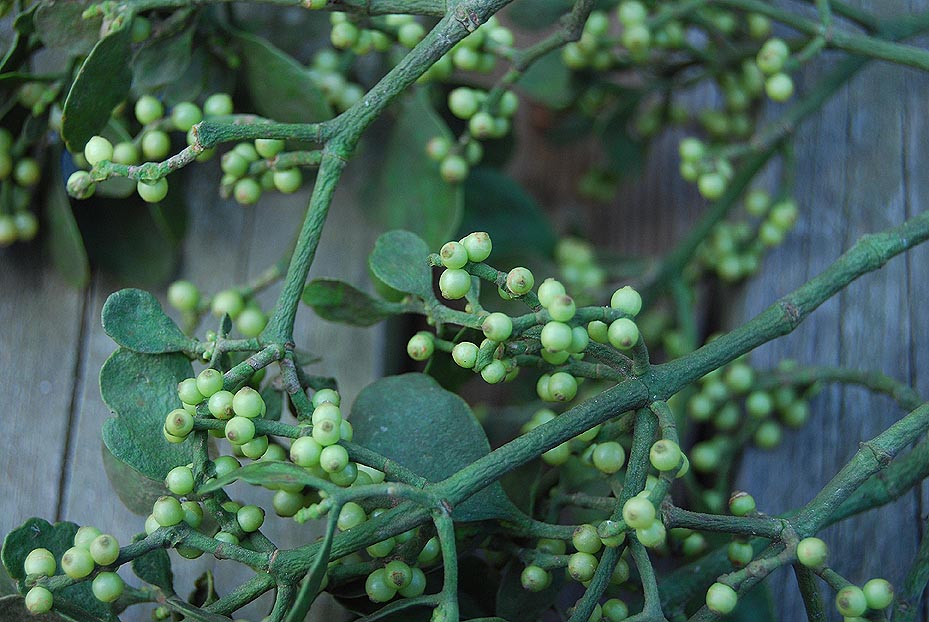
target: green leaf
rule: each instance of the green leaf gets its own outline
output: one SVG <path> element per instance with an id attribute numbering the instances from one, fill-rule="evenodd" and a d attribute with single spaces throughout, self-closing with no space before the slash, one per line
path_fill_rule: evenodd
<path id="1" fill-rule="evenodd" d="M 631 135 L 629 131 L 630 120 L 640 96 L 636 95 L 633 100 L 605 123 L 597 133 L 599 136 L 605 152 L 609 156 L 611 164 L 610 170 L 622 176 L 629 176 L 638 173 L 644 165 L 646 143 Z"/>
<path id="2" fill-rule="evenodd" d="M 192 25 L 179 32 L 173 32 L 167 36 L 150 39 L 136 54 L 132 61 L 132 89 L 139 93 L 150 92 L 173 82 L 186 71 L 191 63 L 194 29 Z"/>
<path id="3" fill-rule="evenodd" d="M 97 265 L 133 285 L 154 286 L 163 284 L 174 275 L 179 261 L 179 246 L 175 233 L 164 225 L 164 213 L 181 214 L 173 217 L 183 219 L 186 209 L 182 202 L 184 193 L 174 191 L 173 186 L 166 199 L 156 205 L 150 205 L 144 202 L 135 194 L 125 199 L 106 199 L 95 197 L 74 203 L 75 213 L 85 240 L 91 260 Z M 175 184 L 176 175 L 168 182 Z M 156 218 L 159 209 L 164 211 Z M 112 235 L 117 230 L 120 235 Z"/>
<path id="4" fill-rule="evenodd" d="M 450 184 L 441 178 L 438 164 L 429 158 L 426 152 L 426 145 L 430 139 L 439 136 L 454 140 L 450 130 L 428 101 L 425 91 L 420 91 L 402 101 L 400 113 L 393 128 L 377 178 L 368 190 L 368 200 L 377 221 L 387 229 L 405 229 L 416 233 L 426 241 L 430 248 L 439 248 L 456 230 L 461 219 L 463 204 L 463 194 L 460 184 Z"/>
<path id="5" fill-rule="evenodd" d="M 541 57 L 526 70 L 517 83 L 521 89 L 532 99 L 552 109 L 560 110 L 569 106 L 576 99 L 576 90 L 571 70 L 562 62 L 560 48 Z"/>
<path id="6" fill-rule="evenodd" d="M 518 0 L 510 5 L 506 11 L 506 16 L 515 24 L 521 28 L 535 30 L 549 27 L 571 8 L 572 4 L 569 0 Z"/>
<path id="7" fill-rule="evenodd" d="M 31 614 L 26 607 L 24 597 L 14 594 L 0 598 L 0 622 L 64 622 L 65 618 L 52 611 L 37 615 Z"/>
<path id="8" fill-rule="evenodd" d="M 47 548 L 58 560 L 73 544 L 73 539 L 79 526 L 70 522 L 60 522 L 53 525 L 40 518 L 31 518 L 22 525 L 7 534 L 0 552 L 0 559 L 12 578 L 20 582 L 20 589 L 26 593 L 25 585 L 21 582 L 25 579 L 24 562 L 26 557 L 34 548 Z M 90 582 L 82 582 L 55 592 L 55 609 L 71 618 L 76 618 L 82 621 L 99 620 L 116 620 L 108 605 L 96 599 L 92 594 Z M 63 574 L 59 566 L 58 573 Z M 24 618 L 12 618 L 18 621 Z M 0 606 L 0 612 L 5 610 Z"/>
<path id="9" fill-rule="evenodd" d="M 87 55 L 99 38 L 102 21 L 102 15 L 87 19 L 82 18 L 83 11 L 93 4 L 93 0 L 44 0 L 36 10 L 35 19 L 36 34 L 46 47 L 60 49 L 70 56 Z"/>
<path id="10" fill-rule="evenodd" d="M 745 594 L 740 596 L 735 610 L 726 616 L 727 622 L 773 622 L 778 619 L 772 594 L 767 582 L 756 586 Z"/>
<path id="11" fill-rule="evenodd" d="M 18 594 L 18 591 L 12 579 L 4 568 L 0 564 L 0 596 L 5 596 L 11 594 Z"/>
<path id="12" fill-rule="evenodd" d="M 243 75 L 246 87 L 257 111 L 262 115 L 281 122 L 306 123 L 322 121 L 331 118 L 333 113 L 322 91 L 316 84 L 309 71 L 300 63 L 262 38 L 241 31 L 232 37 L 239 47 L 243 61 Z"/>
<path id="13" fill-rule="evenodd" d="M 44 208 L 47 234 L 45 238 L 46 247 L 57 270 L 68 283 L 79 288 L 86 286 L 90 278 L 90 266 L 82 237 L 74 217 L 70 200 L 66 192 L 65 183 L 61 176 L 60 162 L 61 156 L 57 152 L 52 154 L 49 176 L 50 182 L 47 187 L 44 199 Z"/>
<path id="14" fill-rule="evenodd" d="M 100 374 L 100 387 L 102 399 L 116 416 L 106 420 L 103 427 L 103 441 L 115 460 L 128 466 L 132 470 L 121 474 L 123 479 L 135 479 L 132 489 L 148 490 L 153 484 L 145 479 L 161 484 L 170 468 L 191 462 L 190 443 L 170 444 L 164 439 L 162 431 L 166 414 L 180 405 L 176 390 L 177 385 L 181 380 L 194 376 L 189 360 L 182 354 L 142 354 L 119 347 L 103 365 Z"/>
<path id="15" fill-rule="evenodd" d="M 552 254 L 557 237 L 547 217 L 534 199 L 514 180 L 497 169 L 481 167 L 472 170 L 465 184 L 465 218 L 459 231 L 462 235 L 475 230 L 488 231 L 494 244 L 494 254 L 503 257 L 524 257 L 528 249 L 546 255 Z"/>
<path id="16" fill-rule="evenodd" d="M 163 588 L 169 594 L 173 594 L 173 575 L 170 558 L 165 549 L 155 549 L 133 560 L 131 566 L 134 574 L 145 582 Z M 139 535 L 133 540 L 136 541 L 143 539 L 145 535 Z"/>
<path id="17" fill-rule="evenodd" d="M 35 31 L 35 23 L 34 16 L 38 5 L 34 5 L 15 17 L 13 23 L 13 39 L 4 55 L 0 61 L 0 73 L 12 72 L 20 66 L 28 57 L 33 45 L 31 36 Z"/>
<path id="18" fill-rule="evenodd" d="M 496 615 L 510 622 L 534 622 L 543 618 L 542 614 L 553 606 L 564 583 L 564 573 L 558 569 L 552 570 L 552 581 L 547 588 L 539 592 L 530 592 L 522 588 L 521 579 L 521 573 L 524 567 L 523 562 L 513 559 L 503 569 L 496 596 Z"/>
<path id="19" fill-rule="evenodd" d="M 282 391 L 276 389 L 270 384 L 260 390 L 260 394 L 266 405 L 266 411 L 263 417 L 265 420 L 278 421 L 281 419 L 283 408 L 283 395 Z"/>
<path id="20" fill-rule="evenodd" d="M 188 351 L 195 347 L 196 341 L 186 336 L 176 324 L 164 313 L 158 300 L 147 291 L 136 289 L 124 289 L 111 294 L 107 299 L 102 310 L 102 323 L 104 331 L 118 344 L 136 352 L 152 354 Z"/>
<path id="21" fill-rule="evenodd" d="M 429 246 L 417 235 L 408 231 L 396 230 L 387 232 L 379 236 L 368 259 L 370 272 L 385 285 L 399 291 L 416 295 L 427 300 L 435 299 L 432 283 L 432 271 L 428 262 Z"/>
<path id="22" fill-rule="evenodd" d="M 110 119 L 113 109 L 125 99 L 130 89 L 132 73 L 126 60 L 130 53 L 131 34 L 129 28 L 124 28 L 110 34 L 97 43 L 82 65 L 69 91 L 62 113 L 62 136 L 69 150 L 73 152 L 80 152 L 89 139 L 100 132 Z"/>
<path id="23" fill-rule="evenodd" d="M 346 283 L 335 279 L 316 279 L 305 287 L 302 298 L 303 302 L 311 307 L 318 316 L 329 321 L 344 323 L 357 326 L 371 326 L 401 311 L 402 306 L 374 298 Z"/>
<path id="24" fill-rule="evenodd" d="M 417 372 L 382 379 L 368 386 L 361 392 L 351 408 L 351 418 L 355 432 L 354 441 L 393 460 L 432 482 L 442 481 L 489 452 L 490 446 L 482 429 L 468 405 L 461 397 L 444 389 L 431 377 Z M 495 482 L 454 508 L 453 517 L 459 522 L 497 518 L 510 518 L 520 513 L 506 497 L 499 483 Z"/>
<path id="25" fill-rule="evenodd" d="M 152 506 L 159 497 L 169 494 L 163 480 L 157 480 L 147 477 L 126 463 L 116 458 L 105 444 L 101 444 L 101 451 L 104 470 L 113 488 L 123 505 L 133 513 L 140 516 L 146 516 L 151 513 Z"/>

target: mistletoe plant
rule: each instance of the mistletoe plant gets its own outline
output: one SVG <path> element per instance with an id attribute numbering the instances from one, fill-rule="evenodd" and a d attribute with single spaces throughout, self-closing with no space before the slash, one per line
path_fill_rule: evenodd
<path id="1" fill-rule="evenodd" d="M 699 282 L 736 282 L 758 271 L 764 252 L 782 241 L 798 218 L 790 167 L 792 131 L 872 58 L 929 70 L 929 51 L 900 42 L 929 29 L 929 13 L 887 21 L 835 0 L 777 5 L 756 0 L 560 1 L 458 0 L 266 0 L 311 16 L 306 32 L 330 31 L 307 65 L 244 28 L 242 17 L 222 0 L 18 1 L 1 5 L 13 13 L 11 42 L 0 64 L 0 243 L 31 240 L 39 231 L 33 205 L 43 201 L 53 259 L 77 285 L 86 280 L 88 259 L 132 277 L 127 265 L 138 258 L 148 276 L 170 275 L 183 218 L 174 176 L 202 167 L 222 147 L 220 194 L 250 206 L 265 192 L 293 193 L 307 181 L 313 190 L 302 226 L 284 257 L 253 282 L 205 296 L 193 282 L 175 281 L 166 296 L 182 316 L 182 330 L 145 290 L 125 289 L 110 295 L 101 313 L 105 331 L 119 346 L 100 371 L 101 395 L 114 414 L 103 427 L 106 471 L 129 508 L 148 515 L 137 538 L 124 544 L 92 527 L 33 519 L 5 536 L 1 562 L 24 596 L 4 597 L 4 607 L 50 620 L 112 621 L 132 606 L 150 604 L 155 619 L 224 621 L 266 592 L 275 592 L 269 622 L 303 621 L 318 595 L 327 590 L 363 619 L 640 621 L 713 620 L 729 614 L 762 615 L 751 591 L 777 568 L 792 566 L 810 621 L 827 617 L 818 578 L 835 594 L 835 609 L 848 620 L 914 620 L 928 576 L 929 540 L 924 540 L 902 587 L 878 578 L 854 586 L 840 574 L 847 561 L 829 559 L 821 529 L 895 499 L 929 475 L 929 408 L 913 389 L 879 373 L 783 363 L 774 370 L 755 370 L 744 357 L 754 348 L 794 330 L 811 312 L 860 276 L 929 238 L 929 213 L 861 239 L 827 269 L 737 329 L 702 340 L 693 313 Z M 666 126 L 684 126 L 691 133 L 680 142 L 680 173 L 712 204 L 678 246 L 658 260 L 615 260 L 574 237 L 555 244 L 552 276 L 537 274 L 501 255 L 508 233 L 493 238 L 483 226 L 455 241 L 466 187 L 492 218 L 515 213 L 519 235 L 539 225 L 530 200 L 513 180 L 479 163 L 503 161 L 514 115 L 526 99 L 549 114 L 551 134 L 594 133 L 602 144 L 602 159 L 578 182 L 579 193 L 608 199 L 635 153 Z M 779 517 L 765 514 L 749 493 L 732 490 L 735 465 L 745 446 L 774 447 L 786 426 L 801 427 L 811 414 L 808 400 L 824 382 L 853 383 L 893 397 L 906 415 L 873 439 L 807 504 Z M 336 379 L 307 372 L 311 359 L 293 336 L 301 300 L 326 320 L 369 326 L 399 314 L 421 316 L 423 330 L 409 337 L 406 353 L 426 370 L 380 379 L 343 404 Z M 307 280 L 339 179 L 362 146 L 378 162 L 371 193 L 379 217 L 402 227 L 380 235 L 367 261 L 379 298 L 340 280 Z M 493 451 L 482 422 L 455 391 L 469 371 L 490 384 L 513 382 L 518 423 Z M 250 567 L 255 576 L 224 595 L 201 589 L 185 601 L 174 581 L 169 550 L 186 559 L 208 554 Z M 283 550 L 261 532 L 272 511 L 279 520 L 321 523 L 322 538 Z M 817 82 L 796 94 L 792 75 L 829 49 L 845 56 Z M 109 256 L 90 243 L 110 226 L 149 235 Z M 268 489 L 268 508 L 232 500 L 226 490 L 236 481 Z M 719 90 L 718 106 L 692 112 L 684 92 L 696 84 Z M 376 120 L 396 114 L 385 153 L 362 141 Z M 785 161 L 775 193 L 751 183 L 775 156 Z M 282 281 L 275 307 L 266 315 L 254 295 Z M 511 28 L 555 27 L 522 48 Z M 128 586 L 116 569 L 129 566 L 140 582 Z M 43 73 L 41 51 L 63 61 Z M 764 123 L 767 100 L 777 103 L 775 120 Z M 201 333 L 202 319 L 211 312 L 218 322 Z M 653 364 L 647 345 L 666 362 Z"/>

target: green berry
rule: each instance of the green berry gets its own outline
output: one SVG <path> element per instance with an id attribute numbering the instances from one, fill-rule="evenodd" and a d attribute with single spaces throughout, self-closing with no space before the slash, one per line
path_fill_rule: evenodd
<path id="1" fill-rule="evenodd" d="M 33 586 L 25 596 L 25 606 L 30 613 L 37 615 L 47 612 L 52 608 L 53 602 L 53 595 L 48 589 L 42 586 Z"/>
<path id="2" fill-rule="evenodd" d="M 114 148 L 111 142 L 105 138 L 100 136 L 92 136 L 84 148 L 84 156 L 88 163 L 93 166 L 103 161 L 112 161 Z"/>
<path id="3" fill-rule="evenodd" d="M 383 558 L 390 554 L 396 548 L 396 540 L 392 536 L 386 539 L 371 545 L 366 548 L 366 552 L 372 557 L 377 558 Z M 375 516 L 372 513 L 372 518 Z"/>
<path id="4" fill-rule="evenodd" d="M 220 161 L 220 165 L 222 172 L 236 179 L 244 177 L 248 171 L 250 164 L 248 160 L 240 154 L 235 151 L 229 151 L 223 155 Z"/>
<path id="5" fill-rule="evenodd" d="M 565 442 L 543 453 L 541 457 L 545 463 L 551 466 L 559 466 L 567 462 L 570 458 L 572 454 L 569 442 Z"/>
<path id="6" fill-rule="evenodd" d="M 228 441 L 234 445 L 243 445 L 253 439 L 255 435 L 255 426 L 251 419 L 240 416 L 235 416 L 227 421 L 224 430 L 224 434 Z"/>
<path id="7" fill-rule="evenodd" d="M 204 515 L 203 510 L 199 503 L 195 501 L 186 501 L 181 503 L 181 506 L 184 512 L 184 518 L 183 520 L 186 524 L 195 529 L 199 528 L 202 523 Z"/>
<path id="8" fill-rule="evenodd" d="M 578 387 L 577 380 L 570 374 L 566 372 L 557 372 L 551 375 L 548 384 L 548 391 L 554 401 L 563 402 L 570 401 L 576 396 Z"/>
<path id="9" fill-rule="evenodd" d="M 248 505 L 240 507 L 236 514 L 236 518 L 239 525 L 245 533 L 251 533 L 260 529 L 264 521 L 265 516 L 265 512 L 261 507 L 254 505 Z"/>
<path id="10" fill-rule="evenodd" d="M 765 92 L 772 101 L 779 102 L 784 102 L 792 97 L 794 90 L 794 84 L 792 79 L 789 75 L 782 73 L 776 73 L 768 78 L 765 83 Z"/>
<path id="11" fill-rule="evenodd" d="M 736 394 L 746 393 L 753 385 L 755 380 L 754 370 L 751 367 L 743 363 L 734 363 L 726 369 L 724 376 L 724 381 L 731 391 Z"/>
<path id="12" fill-rule="evenodd" d="M 237 416 L 251 419 L 263 416 L 266 410 L 266 406 L 260 393 L 251 387 L 245 386 L 235 393 L 232 404 L 233 410 Z"/>
<path id="13" fill-rule="evenodd" d="M 552 298 L 547 307 L 549 314 L 553 320 L 563 322 L 570 321 L 574 316 L 576 312 L 576 306 L 572 297 L 565 295 L 560 295 Z"/>
<path id="14" fill-rule="evenodd" d="M 540 341 L 543 347 L 552 352 L 557 352 L 565 350 L 569 348 L 571 344 L 573 336 L 571 326 L 562 322 L 552 321 L 546 323 L 541 332 L 540 337 Z"/>
<path id="15" fill-rule="evenodd" d="M 627 27 L 644 22 L 648 15 L 646 7 L 642 3 L 637 0 L 625 0 L 617 6 L 617 16 L 620 23 Z"/>
<path id="16" fill-rule="evenodd" d="M 349 464 L 349 457 L 346 449 L 340 445 L 331 445 L 323 448 L 320 454 L 320 466 L 328 473 L 334 473 L 342 470 Z"/>
<path id="17" fill-rule="evenodd" d="M 415 334 L 408 342 L 407 347 L 407 353 L 413 360 L 420 361 L 424 361 L 430 358 L 434 352 L 435 346 L 435 341 L 431 334 L 423 332 Z"/>
<path id="18" fill-rule="evenodd" d="M 192 469 L 186 466 L 177 466 L 170 470 L 165 479 L 165 485 L 172 494 L 183 496 L 192 492 L 194 488 L 194 477 Z"/>
<path id="19" fill-rule="evenodd" d="M 582 524 L 575 529 L 572 536 L 572 543 L 577 551 L 586 553 L 595 554 L 602 548 L 602 543 L 598 534 L 596 527 L 590 524 Z"/>
<path id="20" fill-rule="evenodd" d="M 594 340 L 595 342 L 604 344 L 609 341 L 608 332 L 609 327 L 606 323 L 599 320 L 595 320 L 588 323 L 587 330 L 590 339 Z"/>
<path id="21" fill-rule="evenodd" d="M 710 172 L 699 175 L 697 181 L 699 193 L 705 198 L 711 200 L 719 199 L 725 192 L 727 183 L 724 177 L 720 174 L 716 172 Z"/>
<path id="22" fill-rule="evenodd" d="M 84 526 L 79 528 L 73 539 L 73 545 L 89 550 L 90 545 L 95 538 L 102 534 L 101 530 L 92 526 Z"/>
<path id="23" fill-rule="evenodd" d="M 347 502 L 341 509 L 337 522 L 338 528 L 343 531 L 346 531 L 367 521 L 367 515 L 364 509 L 358 504 L 354 502 Z"/>
<path id="24" fill-rule="evenodd" d="M 38 231 L 39 225 L 38 220 L 32 212 L 28 211 L 20 211 L 15 214 L 13 218 L 16 231 L 17 239 L 24 241 L 29 241 L 35 238 Z"/>
<path id="25" fill-rule="evenodd" d="M 734 610 L 738 601 L 738 596 L 734 589 L 727 585 L 717 582 L 710 586 L 706 594 L 706 605 L 708 609 L 715 613 L 724 615 L 729 613 Z"/>
<path id="26" fill-rule="evenodd" d="M 440 543 L 437 537 L 431 537 L 425 544 L 417 557 L 417 563 L 423 565 L 429 564 L 438 559 L 441 554 L 441 548 Z"/>
<path id="27" fill-rule="evenodd" d="M 218 419 L 227 420 L 234 416 L 233 404 L 234 396 L 230 391 L 221 390 L 215 393 L 209 398 L 208 405 L 211 414 Z"/>
<path id="28" fill-rule="evenodd" d="M 868 609 L 877 611 L 885 609 L 893 603 L 894 597 L 894 590 L 891 584 L 886 580 L 879 578 L 874 578 L 865 583 L 862 589 L 866 599 Z"/>
<path id="29" fill-rule="evenodd" d="M 167 415 L 164 428 L 167 433 L 177 437 L 186 437 L 193 430 L 194 422 L 193 416 L 184 409 L 175 409 Z"/>
<path id="30" fill-rule="evenodd" d="M 340 406 L 340 396 L 337 390 L 331 389 L 320 389 L 314 393 L 312 400 L 313 408 L 317 408 L 324 403 L 330 403 L 336 406 Z"/>
<path id="31" fill-rule="evenodd" d="M 661 520 L 655 519 L 646 527 L 636 529 L 636 537 L 642 545 L 651 548 L 657 547 L 664 543 L 666 539 L 666 530 Z"/>
<path id="32" fill-rule="evenodd" d="M 245 302 L 240 294 L 234 290 L 224 290 L 217 293 L 213 298 L 211 305 L 211 311 L 215 317 L 221 317 L 228 314 L 234 321 L 245 307 Z"/>
<path id="33" fill-rule="evenodd" d="M 67 550 L 61 558 L 61 567 L 63 572 L 72 579 L 80 579 L 90 574 L 94 568 L 94 561 L 90 553 L 86 548 L 76 546 Z"/>
<path id="34" fill-rule="evenodd" d="M 462 269 L 446 269 L 441 275 L 439 281 L 439 286 L 442 296 L 447 299 L 453 300 L 463 298 L 469 291 L 471 284 L 471 274 Z"/>
<path id="35" fill-rule="evenodd" d="M 208 398 L 212 396 L 223 389 L 224 379 L 223 375 L 219 370 L 208 368 L 200 372 L 196 379 L 196 385 L 197 389 L 202 396 Z"/>
<path id="36" fill-rule="evenodd" d="M 492 251 L 492 242 L 488 233 L 484 232 L 472 232 L 459 241 L 465 247 L 470 261 L 475 263 L 482 262 L 488 258 Z"/>
<path id="37" fill-rule="evenodd" d="M 843 588 L 837 593 L 835 602 L 837 609 L 841 615 L 848 617 L 862 616 L 868 608 L 867 599 L 863 591 L 857 586 L 850 585 Z"/>
<path id="38" fill-rule="evenodd" d="M 545 589 L 550 585 L 552 578 L 549 572 L 538 566 L 532 565 L 528 565 L 522 572 L 520 578 L 522 587 L 526 590 L 532 592 L 539 592 Z"/>
<path id="39" fill-rule="evenodd" d="M 483 139 L 490 138 L 495 130 L 495 118 L 488 113 L 483 111 L 479 111 L 472 116 L 468 122 L 468 129 L 471 135 L 477 139 Z"/>
<path id="40" fill-rule="evenodd" d="M 138 99 L 135 105 L 134 110 L 137 120 L 143 125 L 147 125 L 156 121 L 162 117 L 164 113 L 164 108 L 160 101 L 149 95 L 144 95 Z"/>
<path id="41" fill-rule="evenodd" d="M 275 170 L 273 174 L 273 180 L 275 188 L 281 193 L 288 194 L 296 192 L 302 185 L 303 180 L 301 171 L 298 167 L 281 170 Z"/>
<path id="42" fill-rule="evenodd" d="M 476 363 L 479 350 L 478 346 L 471 342 L 461 342 L 454 346 L 451 353 L 453 359 L 461 368 L 469 369 L 473 368 Z"/>
<path id="43" fill-rule="evenodd" d="M 737 569 L 745 566 L 753 560 L 754 551 L 750 543 L 735 541 L 728 545 L 727 550 L 727 557 Z"/>
<path id="44" fill-rule="evenodd" d="M 706 441 L 695 444 L 690 451 L 690 458 L 696 471 L 705 473 L 710 472 L 717 468 L 722 457 L 718 447 L 713 443 L 709 441 Z"/>
<path id="45" fill-rule="evenodd" d="M 189 281 L 185 280 L 180 280 L 172 283 L 169 287 L 167 293 L 167 297 L 169 304 L 181 311 L 192 312 L 197 309 L 200 299 L 200 293 L 197 287 Z"/>
<path id="46" fill-rule="evenodd" d="M 200 404 L 206 397 L 199 391 L 197 378 L 187 378 L 179 383 L 177 387 L 179 397 L 182 403 L 192 405 Z"/>
<path id="47" fill-rule="evenodd" d="M 86 199 L 93 195 L 95 190 L 96 185 L 87 171 L 76 171 L 69 176 L 66 183 L 67 191 L 69 195 L 79 199 Z"/>
<path id="48" fill-rule="evenodd" d="M 534 278 L 532 273 L 529 269 L 522 267 L 516 267 L 509 271 L 506 278 L 506 285 L 510 292 L 516 295 L 522 295 L 527 293 L 532 290 L 534 283 Z"/>
<path id="49" fill-rule="evenodd" d="M 102 534 L 94 539 L 90 545 L 89 551 L 96 564 L 103 566 L 107 566 L 115 562 L 119 556 L 120 550 L 119 544 L 116 538 L 107 534 Z"/>
<path id="50" fill-rule="evenodd" d="M 406 587 L 412 582 L 412 569 L 404 562 L 400 560 L 394 560 L 387 563 L 384 569 L 388 584 L 398 590 Z"/>
<path id="51" fill-rule="evenodd" d="M 232 114 L 234 109 L 232 98 L 227 93 L 214 93 L 205 100 L 203 106 L 203 114 L 208 117 L 213 116 L 224 116 Z"/>
<path id="52" fill-rule="evenodd" d="M 331 421 L 338 425 L 342 420 L 342 413 L 340 408 L 334 404 L 326 402 L 324 402 L 315 408 L 312 414 L 312 421 L 313 425 L 317 425 L 326 420 Z"/>
<path id="53" fill-rule="evenodd" d="M 617 441 L 608 441 L 603 443 L 598 443 L 595 447 L 592 456 L 593 465 L 600 471 L 607 474 L 612 474 L 617 472 L 622 469 L 626 457 L 624 448 Z"/>
<path id="54" fill-rule="evenodd" d="M 482 369 L 480 373 L 485 382 L 489 384 L 496 384 L 502 382 L 506 378 L 507 372 L 505 364 L 499 360 L 494 360 Z"/>
<path id="55" fill-rule="evenodd" d="M 32 158 L 22 158 L 17 163 L 13 172 L 14 179 L 19 186 L 28 187 L 35 186 L 40 181 L 41 175 L 41 170 L 37 162 Z"/>
<path id="56" fill-rule="evenodd" d="M 759 69 L 766 74 L 774 74 L 780 71 L 784 66 L 790 55 L 790 50 L 787 44 L 781 38 L 772 38 L 765 42 L 760 49 L 756 57 L 756 62 Z"/>
<path id="57" fill-rule="evenodd" d="M 512 335 L 513 326 L 511 318 L 504 313 L 496 312 L 487 316 L 482 323 L 482 330 L 486 338 L 498 342 L 506 341 Z"/>
<path id="58" fill-rule="evenodd" d="M 285 146 L 285 141 L 280 139 L 256 139 L 254 142 L 254 146 L 256 151 L 260 157 L 268 159 L 272 158 L 284 150 Z"/>
<path id="59" fill-rule="evenodd" d="M 172 111 L 171 118 L 176 128 L 182 132 L 186 132 L 203 119 L 203 115 L 199 107 L 195 104 L 191 102 L 182 102 L 175 105 Z"/>
<path id="60" fill-rule="evenodd" d="M 613 598 L 606 601 L 602 606 L 603 619 L 607 622 L 620 622 L 628 617 L 629 613 L 629 610 L 626 604 L 620 599 Z"/>
<path id="61" fill-rule="evenodd" d="M 469 170 L 469 166 L 465 159 L 458 155 L 454 154 L 450 154 L 443 159 L 440 164 L 440 174 L 443 180 L 449 183 L 459 183 L 463 181 L 467 178 Z"/>
<path id="62" fill-rule="evenodd" d="M 682 454 L 679 446 L 673 441 L 667 439 L 663 439 L 654 443 L 651 448 L 649 454 L 649 458 L 651 463 L 654 468 L 661 472 L 677 470 L 681 463 Z"/>
<path id="63" fill-rule="evenodd" d="M 730 496 L 729 503 L 730 512 L 735 516 L 745 516 L 755 511 L 756 505 L 754 498 L 746 492 L 740 491 L 736 491 Z"/>
<path id="64" fill-rule="evenodd" d="M 420 596 L 425 592 L 426 584 L 426 578 L 424 573 L 419 567 L 413 567 L 411 570 L 411 581 L 405 588 L 401 588 L 398 592 L 403 598 L 414 598 Z"/>
<path id="65" fill-rule="evenodd" d="M 783 435 L 781 426 L 777 422 L 768 420 L 762 423 L 758 428 L 753 437 L 755 444 L 762 449 L 772 449 L 776 447 L 780 444 Z"/>
<path id="66" fill-rule="evenodd" d="M 143 156 L 148 160 L 159 161 L 163 159 L 170 153 L 171 145 L 170 138 L 167 133 L 159 130 L 154 130 L 146 132 L 143 136 L 141 144 Z"/>
<path id="67" fill-rule="evenodd" d="M 620 350 L 627 350 L 632 348 L 639 340 L 639 330 L 635 323 L 631 320 L 627 318 L 621 318 L 614 321 L 609 325 L 608 332 L 608 339 L 611 345 Z"/>
<path id="68" fill-rule="evenodd" d="M 168 183 L 166 178 L 161 178 L 153 182 L 139 181 L 137 184 L 137 191 L 139 195 L 145 202 L 152 203 L 156 203 L 161 201 L 167 196 L 168 190 Z"/>
<path id="69" fill-rule="evenodd" d="M 365 591 L 371 601 L 378 603 L 388 602 L 396 595 L 397 590 L 388 580 L 386 572 L 382 567 L 371 573 L 367 578 L 365 582 Z"/>
<path id="70" fill-rule="evenodd" d="M 56 568 L 56 560 L 53 554 L 48 549 L 42 548 L 37 548 L 30 551 L 24 561 L 24 570 L 26 575 L 45 576 L 54 576 Z"/>
<path id="71" fill-rule="evenodd" d="M 312 432 L 312 438 L 318 442 L 322 447 L 326 447 L 337 444 L 341 438 L 341 421 L 335 421 L 328 419 L 324 419 L 314 424 Z"/>
<path id="72" fill-rule="evenodd" d="M 577 552 L 569 557 L 568 564 L 568 572 L 573 579 L 579 582 L 585 582 L 592 579 L 598 564 L 598 560 L 594 555 L 583 552 Z"/>
<path id="73" fill-rule="evenodd" d="M 643 529 L 649 527 L 655 519 L 656 515 L 656 511 L 654 506 L 651 501 L 643 497 L 632 497 L 625 502 L 622 512 L 623 518 L 628 526 L 635 529 Z"/>
<path id="74" fill-rule="evenodd" d="M 635 317 L 641 309 L 642 305 L 642 300 L 641 295 L 629 285 L 615 291 L 611 298 L 610 304 L 611 308 L 616 309 L 630 317 Z"/>
<path id="75" fill-rule="evenodd" d="M 464 267 L 468 261 L 468 253 L 464 246 L 459 242 L 451 241 L 441 247 L 439 254 L 444 266 L 449 269 L 459 269 Z"/>
<path id="76" fill-rule="evenodd" d="M 294 440 L 291 446 L 289 454 L 291 461 L 300 466 L 307 467 L 319 466 L 320 458 L 323 447 L 314 439 L 310 436 L 303 436 Z"/>
<path id="77" fill-rule="evenodd" d="M 162 496 L 153 504 L 152 515 L 157 523 L 163 527 L 167 527 L 179 524 L 185 519 L 185 513 L 180 503 L 176 498 L 169 496 Z"/>
<path id="78" fill-rule="evenodd" d="M 797 559 L 804 566 L 815 569 L 823 566 L 826 562 L 828 555 L 827 545 L 821 539 L 813 537 L 809 537 L 800 541 L 797 546 Z"/>
<path id="79" fill-rule="evenodd" d="M 447 156 L 451 150 L 451 141 L 447 138 L 443 136 L 435 136 L 428 141 L 426 147 L 426 152 L 429 158 L 434 161 L 439 162 Z"/>
<path id="80" fill-rule="evenodd" d="M 237 181 L 233 187 L 233 197 L 235 201 L 241 205 L 253 205 L 257 203 L 260 198 L 262 190 L 260 184 L 253 178 L 247 177 Z"/>

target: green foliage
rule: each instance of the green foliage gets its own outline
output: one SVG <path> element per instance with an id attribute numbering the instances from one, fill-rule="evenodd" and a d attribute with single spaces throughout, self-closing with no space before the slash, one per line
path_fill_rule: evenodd
<path id="1" fill-rule="evenodd" d="M 368 260 L 368 266 L 374 276 L 384 284 L 398 291 L 416 295 L 427 300 L 434 299 L 431 269 L 428 264 L 429 246 L 415 234 L 408 231 L 396 230 L 382 234 L 377 240 Z"/>
<path id="2" fill-rule="evenodd" d="M 173 594 L 173 589 L 174 578 L 170 558 L 166 550 L 162 549 L 156 549 L 134 559 L 131 564 L 133 573 L 139 578 L 147 583 L 157 586 L 165 590 L 167 594 Z M 142 540 L 138 536 L 135 541 Z"/>
<path id="3" fill-rule="evenodd" d="M 70 285 L 83 288 L 90 280 L 90 268 L 85 246 L 73 214 L 69 198 L 62 183 L 51 183 L 46 190 L 44 206 L 45 219 L 48 226 L 47 245 L 53 263 L 56 269 Z M 60 178 L 60 153 L 52 152 L 51 174 L 53 179 Z"/>
<path id="4" fill-rule="evenodd" d="M 121 346 L 138 353 L 155 354 L 188 351 L 194 349 L 195 341 L 185 335 L 177 326 L 162 310 L 160 303 L 148 292 L 137 289 L 124 289 L 110 295 L 104 305 L 102 312 L 102 322 L 104 330 L 111 339 Z"/>
<path id="5" fill-rule="evenodd" d="M 380 322 L 401 311 L 396 304 L 374 298 L 346 283 L 333 279 L 317 279 L 306 285 L 302 297 L 303 302 L 311 307 L 317 315 L 326 320 L 360 326 L 370 326 Z"/>

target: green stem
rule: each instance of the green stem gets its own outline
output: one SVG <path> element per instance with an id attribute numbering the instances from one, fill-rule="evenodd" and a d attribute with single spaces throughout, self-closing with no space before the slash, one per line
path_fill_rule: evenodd
<path id="1" fill-rule="evenodd" d="M 798 563 L 793 565 L 793 569 L 795 574 L 798 586 L 803 600 L 808 622 L 827 622 L 821 595 L 813 573 L 810 569 Z"/>

